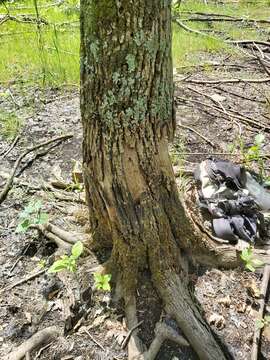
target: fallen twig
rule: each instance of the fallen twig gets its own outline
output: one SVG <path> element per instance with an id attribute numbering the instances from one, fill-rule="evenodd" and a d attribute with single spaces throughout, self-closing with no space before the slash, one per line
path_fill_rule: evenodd
<path id="1" fill-rule="evenodd" d="M 264 104 L 267 102 L 263 100 L 259 100 L 254 98 L 250 98 L 244 95 L 240 94 L 237 93 L 227 89 L 225 89 L 219 86 L 215 86 L 214 88 L 226 93 L 227 93 L 236 97 L 240 97 L 239 98 L 253 102 L 255 102 Z"/>
<path id="2" fill-rule="evenodd" d="M 144 321 L 140 321 L 140 322 L 132 327 L 129 331 L 126 337 L 123 341 L 121 347 L 123 350 L 127 345 L 128 343 L 133 331 L 137 329 L 143 322 Z"/>
<path id="3" fill-rule="evenodd" d="M 178 126 L 193 132 L 196 134 L 208 143 L 213 147 L 216 148 L 216 145 L 210 140 L 203 135 L 193 128 L 182 124 L 180 123 Z"/>
<path id="4" fill-rule="evenodd" d="M 16 349 L 9 354 L 5 356 L 4 360 L 19 360 L 23 358 L 26 354 L 28 352 L 29 352 L 43 343 L 59 335 L 60 331 L 60 329 L 55 326 L 51 326 L 39 331 L 35 334 L 29 339 L 27 340 Z"/>
<path id="5" fill-rule="evenodd" d="M 270 77 L 262 78 L 258 79 L 258 78 L 251 79 L 247 79 L 243 78 L 244 79 L 236 78 L 221 79 L 215 80 L 206 80 L 192 79 L 186 77 L 182 79 L 176 78 L 175 82 L 187 82 L 197 84 L 213 84 L 232 83 L 265 83 L 270 82 Z"/>
<path id="6" fill-rule="evenodd" d="M 238 22 L 249 23 L 253 23 L 270 24 L 270 20 L 264 19 L 243 18 L 230 17 L 225 15 L 226 16 L 219 16 L 213 15 L 215 16 L 202 16 L 204 17 L 198 16 L 192 16 L 188 18 L 182 19 L 180 20 L 185 21 L 189 21 L 193 22 L 195 21 L 202 22 L 206 22 L 210 21 L 215 22 Z"/>
<path id="7" fill-rule="evenodd" d="M 32 24 L 33 24 L 37 23 L 47 25 L 49 24 L 48 21 L 42 18 L 37 19 L 34 17 L 24 14 L 16 15 L 18 16 L 13 16 L 9 14 L 0 14 L 0 25 L 1 25 L 8 21 L 14 21 L 19 23 Z"/>
<path id="8" fill-rule="evenodd" d="M 270 131 L 270 127 L 266 124 L 257 122 L 241 114 L 239 114 L 235 111 L 231 110 L 229 111 L 225 110 L 217 106 L 208 104 L 200 101 L 198 100 L 185 98 L 177 96 L 176 95 L 176 99 L 186 102 L 195 103 L 206 107 L 219 112 L 233 118 L 235 118 L 241 121 L 249 124 L 255 127 L 256 128 L 262 129 L 269 132 Z"/>
<path id="9" fill-rule="evenodd" d="M 25 156 L 34 151 L 40 148 L 48 145 L 56 141 L 62 141 L 70 138 L 74 135 L 70 134 L 67 134 L 69 135 L 64 135 L 57 137 L 51 139 L 39 144 L 32 147 L 26 149 L 20 156 L 16 161 L 13 168 L 11 173 L 3 189 L 0 194 L 0 204 L 3 202 L 7 195 L 13 183 L 13 179 L 18 168 L 21 162 Z"/>
<path id="10" fill-rule="evenodd" d="M 49 342 L 49 343 L 44 346 L 45 347 L 40 348 L 36 355 L 34 359 L 37 360 L 43 351 L 49 347 L 53 344 L 53 342 Z"/>
<path id="11" fill-rule="evenodd" d="M 1 292 L 4 292 L 22 284 L 39 276 L 45 273 L 46 269 L 45 271 L 44 269 L 40 271 L 33 274 L 31 274 L 24 278 L 10 285 L 5 288 L 2 289 Z"/>
<path id="12" fill-rule="evenodd" d="M 15 146 L 17 143 L 20 137 L 20 135 L 17 135 L 9 146 L 6 148 L 4 150 L 0 155 L 3 158 L 5 158 Z"/>
<path id="13" fill-rule="evenodd" d="M 269 281 L 270 275 L 270 265 L 265 265 L 264 269 L 262 282 L 260 291 L 261 295 L 259 302 L 260 307 L 258 313 L 258 318 L 260 321 L 263 317 L 265 304 L 265 300 Z M 253 342 L 251 353 L 251 360 L 257 360 L 258 356 L 258 349 L 260 340 L 261 328 L 258 328 L 255 323 L 255 329 L 254 333 Z"/>
<path id="14" fill-rule="evenodd" d="M 98 347 L 100 347 L 105 353 L 106 351 L 106 350 L 103 346 L 103 345 L 98 342 L 90 333 L 87 329 L 86 327 L 81 327 L 81 331 L 85 332 L 96 345 L 98 345 Z"/>

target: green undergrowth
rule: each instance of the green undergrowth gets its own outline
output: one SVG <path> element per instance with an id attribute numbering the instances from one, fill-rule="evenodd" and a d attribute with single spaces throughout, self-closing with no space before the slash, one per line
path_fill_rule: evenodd
<path id="1" fill-rule="evenodd" d="M 16 21 L 6 21 L 0 24 L 0 83 L 7 84 L 11 82 L 20 83 L 33 83 L 41 85 L 56 86 L 79 84 L 79 49 L 80 45 L 79 22 L 79 0 L 67 0 L 58 2 L 43 0 L 24 0 L 20 1 L 0 1 L 0 10 L 1 18 L 6 14 L 15 17 Z M 222 40 L 226 38 L 239 39 L 249 38 L 256 39 L 266 39 L 267 26 L 260 24 L 261 31 L 245 23 L 203 22 L 193 22 L 189 21 L 185 24 L 194 29 L 201 30 L 222 38 L 221 40 L 200 36 L 186 31 L 175 24 L 173 26 L 173 58 L 175 67 L 193 65 L 201 61 L 205 53 L 217 53 L 234 55 L 236 50 Z M 266 0 L 260 1 L 240 1 L 233 3 L 214 5 L 214 1 L 208 1 L 207 5 L 197 0 L 183 0 L 177 11 L 183 19 L 191 16 L 185 12 L 196 12 L 215 13 L 246 18 L 270 18 L 270 1 Z M 30 20 L 35 19 L 33 23 L 26 23 Z"/>
<path id="2" fill-rule="evenodd" d="M 174 15 L 178 16 L 181 21 L 190 28 L 204 33 L 209 35 L 209 37 L 196 34 L 187 31 L 175 24 L 173 26 L 174 30 L 173 35 L 173 48 L 174 66 L 179 67 L 203 63 L 203 53 L 211 53 L 241 57 L 243 53 L 239 52 L 236 47 L 228 44 L 224 41 L 229 39 L 234 40 L 253 39 L 251 40 L 266 40 L 269 35 L 269 24 L 255 24 L 247 22 L 250 19 L 268 19 L 270 15 L 270 0 L 240 1 L 232 3 L 216 4 L 216 6 L 212 0 L 205 4 L 201 1 L 187 0 L 181 2 L 180 6 L 174 9 Z M 198 13 L 228 15 L 245 20 L 240 22 L 182 21 L 194 16 L 198 16 Z"/>

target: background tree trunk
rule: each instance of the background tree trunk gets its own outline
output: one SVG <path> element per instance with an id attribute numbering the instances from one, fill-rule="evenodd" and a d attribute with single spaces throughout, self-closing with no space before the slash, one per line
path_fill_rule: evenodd
<path id="1" fill-rule="evenodd" d="M 136 293 L 137 282 L 142 271 L 149 270 L 152 281 L 165 305 L 167 312 L 175 318 L 190 343 L 201 359 L 221 360 L 227 358 L 214 337 L 209 326 L 203 319 L 189 291 L 187 276 L 183 267 L 183 261 L 180 249 L 190 243 L 193 236 L 192 229 L 179 199 L 168 151 L 168 142 L 174 134 L 173 87 L 171 49 L 171 16 L 170 1 L 150 0 L 137 1 L 123 0 L 81 0 L 81 7 L 81 109 L 84 133 L 83 148 L 83 157 L 85 180 L 94 247 L 112 246 L 111 270 L 121 284 L 123 290 L 122 294 L 127 306 Z"/>

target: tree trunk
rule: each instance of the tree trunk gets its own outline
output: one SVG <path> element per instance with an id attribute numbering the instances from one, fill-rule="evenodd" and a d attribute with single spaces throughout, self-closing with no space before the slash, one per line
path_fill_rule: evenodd
<path id="1" fill-rule="evenodd" d="M 179 199 L 168 151 L 168 141 L 172 138 L 174 131 L 173 88 L 171 49 L 171 16 L 170 1 L 150 0 L 81 0 L 81 109 L 84 133 L 83 148 L 83 160 L 85 181 L 93 239 L 93 247 L 112 246 L 111 270 L 121 284 L 127 306 L 136 293 L 137 282 L 142 271 L 150 271 L 153 284 L 157 290 L 165 306 L 167 312 L 175 318 L 190 343 L 201 359 L 214 360 L 227 358 L 214 337 L 209 326 L 203 319 L 190 293 L 182 255 L 180 249 L 190 243 L 194 235 Z"/>

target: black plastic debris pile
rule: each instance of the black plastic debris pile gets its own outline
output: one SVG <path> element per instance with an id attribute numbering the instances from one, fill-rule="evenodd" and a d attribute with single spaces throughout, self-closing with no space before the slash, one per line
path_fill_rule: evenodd
<path id="1" fill-rule="evenodd" d="M 263 244 L 270 244 L 270 192 L 257 181 L 255 175 L 250 173 L 243 167 L 236 165 L 229 161 L 208 159 L 202 162 L 195 171 L 195 178 L 199 184 L 199 189 L 200 207 L 207 210 L 212 219 L 212 229 L 215 236 L 221 239 L 227 240 L 231 243 L 237 243 L 239 239 L 246 241 L 250 243 L 259 242 Z"/>

